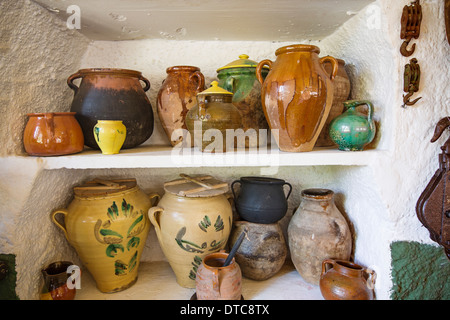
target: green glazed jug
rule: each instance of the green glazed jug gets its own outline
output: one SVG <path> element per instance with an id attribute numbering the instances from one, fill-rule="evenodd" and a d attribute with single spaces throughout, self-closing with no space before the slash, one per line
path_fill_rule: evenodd
<path id="1" fill-rule="evenodd" d="M 350 151 L 359 151 L 363 150 L 365 146 L 371 142 L 374 138 L 376 131 L 375 125 L 373 119 L 373 106 L 370 101 L 364 100 L 350 100 L 343 103 L 346 111 L 332 121 L 330 125 L 329 135 L 333 142 L 338 145 L 339 150 Z M 356 108 L 361 105 L 367 105 L 368 109 L 368 116 L 356 110 Z"/>

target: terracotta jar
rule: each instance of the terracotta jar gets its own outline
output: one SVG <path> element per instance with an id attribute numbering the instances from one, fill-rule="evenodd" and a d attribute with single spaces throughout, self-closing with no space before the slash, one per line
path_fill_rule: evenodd
<path id="1" fill-rule="evenodd" d="M 197 300 L 241 300 L 242 274 L 239 266 L 233 258 L 228 266 L 223 266 L 224 263 L 228 256 L 228 254 L 224 252 L 218 252 L 206 255 L 197 271 L 196 280 L 196 292 Z"/>
<path id="2" fill-rule="evenodd" d="M 330 124 L 334 119 L 342 114 L 344 110 L 344 101 L 348 100 L 351 88 L 351 84 L 347 73 L 345 69 L 345 61 L 341 59 L 336 59 L 338 62 L 338 71 L 333 84 L 333 101 L 331 109 L 325 124 L 322 130 L 316 143 L 316 146 L 321 147 L 325 147 L 334 146 L 334 142 L 330 139 L 329 132 Z M 328 74 L 332 74 L 332 64 L 328 61 L 324 61 L 324 67 Z"/>
<path id="3" fill-rule="evenodd" d="M 225 247 L 230 233 L 232 221 L 232 208 L 225 194 L 228 190 L 228 184 L 208 176 L 190 178 L 184 175 L 184 178 L 164 183 L 165 192 L 157 206 L 150 208 L 148 215 L 155 228 L 159 243 L 168 261 L 176 276 L 177 283 L 183 287 L 194 288 L 197 269 L 201 264 L 203 258 L 208 254 L 219 251 Z"/>
<path id="4" fill-rule="evenodd" d="M 234 137 L 226 139 L 230 133 L 237 136 L 237 144 L 241 143 L 241 147 L 245 147 L 245 137 L 244 132 L 235 132 L 242 127 L 241 116 L 238 110 L 232 103 L 232 98 L 233 94 L 219 87 L 217 81 L 213 81 L 210 88 L 203 91 L 197 95 L 197 99 L 198 103 L 189 111 L 186 117 L 186 124 L 191 137 L 194 141 L 195 146 L 203 152 L 225 152 L 228 150 L 234 150 L 236 146 Z"/>
<path id="5" fill-rule="evenodd" d="M 190 66 L 174 66 L 166 69 L 167 75 L 158 93 L 157 100 L 157 111 L 162 125 L 173 147 L 183 140 L 183 136 L 182 129 L 187 130 L 185 119 L 187 113 L 197 102 L 196 95 L 205 89 L 205 80 L 203 75 L 198 67 Z M 185 146 L 193 146 L 192 138 L 191 141 L 186 142 Z"/>
<path id="6" fill-rule="evenodd" d="M 245 146 L 250 148 L 267 145 L 267 135 L 269 127 L 265 117 L 261 102 L 261 84 L 256 77 L 256 71 L 257 62 L 249 59 L 249 55 L 241 54 L 238 59 L 216 70 L 219 81 L 219 86 L 233 93 L 232 104 L 239 110 L 242 120 L 242 128 L 248 135 L 248 139 L 245 140 Z M 269 69 L 265 66 L 262 70 L 262 77 L 266 78 Z"/>
<path id="7" fill-rule="evenodd" d="M 288 227 L 288 235 L 291 258 L 297 270 L 304 280 L 318 286 L 322 269 L 322 261 L 329 258 L 347 260 L 350 258 L 352 246 L 352 239 L 350 230 L 346 220 L 336 206 L 334 202 L 334 192 L 327 189 L 307 189 L 302 191 L 302 197 L 300 205 L 292 217 Z"/>
<path id="8" fill-rule="evenodd" d="M 100 148 L 103 154 L 118 154 L 123 145 L 126 138 L 126 127 L 124 126 L 122 121 L 116 120 L 98 120 L 93 130 L 95 140 Z"/>
<path id="9" fill-rule="evenodd" d="M 74 198 L 67 209 L 60 209 L 51 213 L 52 220 L 64 233 L 68 241 L 75 249 L 81 260 L 93 277 L 99 290 L 103 292 L 115 292 L 123 290 L 131 286 L 136 282 L 140 260 L 150 227 L 150 223 L 146 214 L 151 205 L 151 198 L 159 198 L 157 194 L 147 195 L 138 187 L 135 179 L 114 180 L 108 181 L 98 179 L 74 188 Z M 57 218 L 62 215 L 63 219 L 63 224 Z"/>
<path id="10" fill-rule="evenodd" d="M 73 300 L 76 295 L 76 287 L 74 283 L 70 288 L 67 284 L 68 279 L 72 274 L 67 272 L 69 267 L 73 265 L 73 263 L 68 261 L 58 261 L 50 264 L 41 270 L 43 277 L 43 283 L 39 294 L 40 300 Z"/>
<path id="11" fill-rule="evenodd" d="M 372 270 L 363 267 L 355 263 L 349 261 L 330 259 L 325 259 L 322 264 L 322 271 L 320 279 L 320 289 L 323 296 L 327 300 L 374 300 L 374 294 L 373 290 L 376 277 L 376 273 Z"/>
<path id="12" fill-rule="evenodd" d="M 84 147 L 84 136 L 80 126 L 75 117 L 75 112 L 56 112 L 54 113 L 33 113 L 27 114 L 29 118 L 24 130 L 23 141 L 25 150 L 29 155 L 40 156 L 54 156 L 71 154 L 81 152 Z"/>
<path id="13" fill-rule="evenodd" d="M 292 186 L 287 182 L 281 179 L 265 177 L 241 177 L 240 179 L 233 182 L 231 187 L 234 197 L 235 204 L 237 212 L 242 219 L 248 221 L 258 223 L 266 223 L 270 224 L 278 221 L 284 217 L 287 211 L 288 205 L 287 201 L 292 191 Z M 240 183 L 240 190 L 237 196 L 235 193 L 234 186 Z M 286 196 L 283 188 L 286 185 L 290 188 Z"/>
<path id="14" fill-rule="evenodd" d="M 86 145 L 94 149 L 99 149 L 93 135 L 93 129 L 98 120 L 122 120 L 127 129 L 127 136 L 122 148 L 125 149 L 136 147 L 146 141 L 150 137 L 153 132 L 154 122 L 153 110 L 149 100 L 145 92 L 150 89 L 150 82 L 138 71 L 125 69 L 103 68 L 94 68 L 90 69 L 82 69 L 70 76 L 67 80 L 67 84 L 74 92 L 74 96 L 71 107 L 71 111 L 77 112 L 76 117 L 82 128 Z M 78 78 L 82 78 L 79 87 L 75 85 L 73 81 Z M 145 82 L 145 87 L 143 88 L 140 81 Z"/>
<path id="15" fill-rule="evenodd" d="M 236 252 L 235 258 L 241 269 L 244 277 L 254 280 L 266 280 L 278 273 L 284 264 L 288 251 L 286 242 L 279 223 L 266 224 L 262 224 L 245 221 L 234 221 L 234 227 L 229 238 L 230 247 L 233 247 L 240 234 L 245 231 L 246 235 Z"/>
<path id="16" fill-rule="evenodd" d="M 265 115 L 275 140 L 282 151 L 293 152 L 303 152 L 312 150 L 325 123 L 331 109 L 333 97 L 333 80 L 337 74 L 338 66 L 337 60 L 330 56 L 319 58 L 320 49 L 316 46 L 299 44 L 282 47 L 276 50 L 277 59 L 273 62 L 267 59 L 259 62 L 255 72 L 262 85 L 262 103 Z M 333 68 L 331 76 L 325 71 L 323 65 L 324 61 L 331 61 Z M 266 64 L 271 69 L 264 81 L 261 71 Z"/>

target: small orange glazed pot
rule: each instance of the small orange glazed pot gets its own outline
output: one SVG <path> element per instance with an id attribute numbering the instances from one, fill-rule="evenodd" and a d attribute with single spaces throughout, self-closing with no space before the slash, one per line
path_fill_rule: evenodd
<path id="1" fill-rule="evenodd" d="M 55 113 L 31 113 L 27 114 L 29 118 L 24 131 L 23 141 L 25 150 L 29 155 L 40 156 L 51 156 L 71 154 L 81 152 L 84 147 L 84 136 L 81 128 L 74 116 L 76 112 L 57 112 Z"/>
<path id="2" fill-rule="evenodd" d="M 198 300 L 241 300 L 241 285 L 242 275 L 240 267 L 233 258 L 230 264 L 224 267 L 223 265 L 228 256 L 228 254 L 224 252 L 218 252 L 206 255 L 197 271 L 196 278 L 196 294 Z"/>

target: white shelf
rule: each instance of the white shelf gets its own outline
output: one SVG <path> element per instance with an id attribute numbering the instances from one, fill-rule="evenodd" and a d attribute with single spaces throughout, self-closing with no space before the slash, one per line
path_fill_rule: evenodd
<path id="1" fill-rule="evenodd" d="M 317 148 L 313 151 L 297 153 L 283 152 L 277 148 L 229 152 L 223 153 L 203 153 L 196 149 L 180 149 L 167 146 L 140 146 L 132 149 L 121 150 L 119 154 L 111 155 L 104 155 L 98 150 L 89 149 L 77 154 L 65 156 L 39 157 L 30 156 L 16 157 L 22 160 L 38 162 L 43 169 L 51 170 L 64 168 L 73 169 L 129 168 L 174 168 L 197 167 L 268 167 L 291 166 L 319 166 L 328 165 L 351 166 L 361 166 L 370 165 L 387 151 L 371 150 L 352 152 L 343 151 L 333 148 Z"/>
<path id="2" fill-rule="evenodd" d="M 178 285 L 174 274 L 168 263 L 164 261 L 156 262 L 144 262 L 140 264 L 138 279 L 136 283 L 131 287 L 123 291 L 115 293 L 103 293 L 98 290 L 92 277 L 88 272 L 83 272 L 81 280 L 81 289 L 77 290 L 76 296 L 76 300 L 190 300 L 195 292 L 195 289 L 184 288 Z M 290 262 L 287 262 L 283 267 L 276 275 L 269 279 L 264 281 L 255 281 L 243 277 L 242 282 L 242 294 L 245 300 L 323 300 L 319 287 L 305 282 Z"/>

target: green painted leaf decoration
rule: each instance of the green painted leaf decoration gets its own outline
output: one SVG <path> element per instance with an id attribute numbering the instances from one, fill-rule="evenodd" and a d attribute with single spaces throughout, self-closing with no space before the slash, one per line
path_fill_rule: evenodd
<path id="1" fill-rule="evenodd" d="M 133 237 L 128 241 L 127 245 L 127 249 L 129 252 L 130 248 L 136 247 L 136 248 L 138 247 L 140 242 L 140 238 L 138 237 Z"/>
<path id="2" fill-rule="evenodd" d="M 116 260 L 115 263 L 115 275 L 121 276 L 119 275 L 125 275 L 127 272 L 128 267 L 125 263 L 120 260 Z"/>
<path id="3" fill-rule="evenodd" d="M 134 255 L 131 258 L 129 262 L 129 271 L 132 271 L 136 265 L 137 263 L 137 250 Z"/>
<path id="4" fill-rule="evenodd" d="M 124 247 L 120 244 L 110 244 L 106 249 L 106 255 L 109 257 L 114 257 L 118 254 L 118 250 L 122 250 L 120 251 L 124 252 Z"/>
<path id="5" fill-rule="evenodd" d="M 127 234 L 127 238 L 130 234 L 130 233 L 135 226 L 140 222 L 141 222 L 144 216 L 143 215 L 142 213 L 137 219 L 133 222 L 128 230 Z"/>
<path id="6" fill-rule="evenodd" d="M 114 230 L 105 229 L 101 229 L 100 232 L 101 235 L 106 236 L 114 236 L 118 237 L 122 239 L 123 237 L 122 235 L 117 232 L 113 231 Z"/>
<path id="7" fill-rule="evenodd" d="M 216 233 L 217 232 L 223 230 L 224 228 L 223 220 L 220 215 L 217 218 L 217 219 L 214 225 Z"/>

